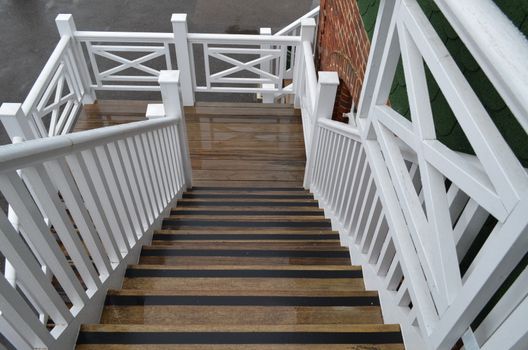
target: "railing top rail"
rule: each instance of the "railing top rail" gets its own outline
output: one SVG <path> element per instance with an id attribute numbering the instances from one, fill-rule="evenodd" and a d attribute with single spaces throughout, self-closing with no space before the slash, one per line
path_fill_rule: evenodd
<path id="1" fill-rule="evenodd" d="M 277 44 L 295 46 L 300 44 L 301 40 L 301 36 L 288 36 L 280 37 L 264 35 L 231 34 L 217 34 L 195 33 L 188 33 L 188 39 L 190 43 L 204 43 L 227 44 L 244 44 L 249 45 L 256 44 L 254 45 L 267 44 Z"/>
<path id="2" fill-rule="evenodd" d="M 316 16 L 319 12 L 320 10 L 320 6 L 318 6 L 312 10 L 288 25 L 273 35 L 276 36 L 281 36 L 293 30 L 301 25 L 301 21 L 306 18 L 312 18 Z"/>
<path id="3" fill-rule="evenodd" d="M 112 126 L 90 130 L 52 137 L 36 139 L 16 144 L 10 144 L 0 147 L 0 162 L 1 166 L 0 173 L 7 172 L 55 158 L 59 156 L 81 151 L 99 145 L 103 145 L 108 142 L 139 134 L 164 127 L 174 123 L 177 123 L 179 119 L 166 117 Z"/>
<path id="4" fill-rule="evenodd" d="M 57 67 L 64 53 L 67 49 L 70 42 L 70 38 L 63 36 L 59 41 L 31 89 L 26 98 L 22 104 L 22 109 L 26 115 L 31 111 L 37 102 L 44 88 L 46 88 L 53 76 L 53 73 Z"/>
<path id="5" fill-rule="evenodd" d="M 528 70 L 526 64 L 528 60 L 528 43 L 526 39 L 493 1 L 487 0 L 435 0 L 435 2 L 474 57 L 525 130 L 528 132 Z"/>
<path id="6" fill-rule="evenodd" d="M 75 31 L 75 37 L 81 41 L 100 41 L 123 42 L 147 42 L 168 43 L 172 43 L 174 40 L 174 33 L 144 32 L 117 32 L 95 31 Z"/>
<path id="7" fill-rule="evenodd" d="M 361 136 L 358 129 L 356 127 L 329 119 L 325 118 L 318 118 L 318 122 L 320 126 L 346 137 L 352 139 L 356 141 L 361 142 Z"/>

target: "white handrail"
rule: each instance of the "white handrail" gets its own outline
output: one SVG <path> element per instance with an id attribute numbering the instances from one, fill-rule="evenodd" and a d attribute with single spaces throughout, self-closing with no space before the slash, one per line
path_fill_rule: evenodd
<path id="1" fill-rule="evenodd" d="M 265 35 L 230 34 L 217 34 L 195 33 L 189 33 L 187 37 L 190 42 L 197 43 L 206 43 L 229 44 L 240 44 L 249 45 L 253 44 L 257 45 L 264 44 L 297 45 L 300 43 L 300 36 L 291 36 L 277 37 Z"/>
<path id="2" fill-rule="evenodd" d="M 96 31 L 75 31 L 74 36 L 81 41 L 103 41 L 126 42 L 140 42 L 163 43 L 172 43 L 174 39 L 173 33 L 138 32 L 118 32 Z"/>
<path id="3" fill-rule="evenodd" d="M 319 15 L 320 7 L 321 6 L 318 6 L 313 9 L 307 13 L 291 23 L 274 34 L 274 36 L 281 36 L 288 35 L 295 30 L 299 28 L 300 28 L 302 20 L 304 19 L 317 17 Z"/>
<path id="4" fill-rule="evenodd" d="M 526 132 L 528 132 L 528 72 L 525 67 L 528 61 L 528 43 L 526 38 L 512 23 L 492 0 L 467 0 L 463 1 L 451 0 L 435 0 L 435 2 L 479 64 Z"/>
<path id="5" fill-rule="evenodd" d="M 136 122 L 83 131 L 54 137 L 49 139 L 43 138 L 29 141 L 18 144 L 10 144 L 0 147 L 0 162 L 3 166 L 0 170 L 0 174 L 18 169 L 24 166 L 29 166 L 35 163 L 40 163 L 66 154 L 78 152 L 109 142 L 118 138 L 128 137 L 144 133 L 176 123 L 179 120 L 175 118 L 161 118 L 157 119 Z"/>

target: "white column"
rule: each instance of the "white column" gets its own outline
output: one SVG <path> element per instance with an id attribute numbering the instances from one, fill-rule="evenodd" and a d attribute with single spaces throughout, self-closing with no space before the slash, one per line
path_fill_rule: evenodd
<path id="1" fill-rule="evenodd" d="M 318 118 L 324 118 L 329 119 L 331 118 L 335 101 L 339 79 L 337 72 L 319 72 L 319 77 L 317 87 L 316 102 L 314 110 L 314 123 L 312 127 L 312 138 L 310 144 L 309 156 L 306 163 L 305 170 L 305 174 L 303 186 L 307 189 L 310 188 L 312 172 L 313 159 L 316 155 L 318 135 L 319 135 L 319 129 L 317 124 Z"/>
<path id="2" fill-rule="evenodd" d="M 181 84 L 181 88 L 183 99 L 183 106 L 194 106 L 194 93 L 193 89 L 190 56 L 190 51 L 193 47 L 188 44 L 187 35 L 188 37 L 187 14 L 173 14 L 171 20 L 173 28 L 174 38 L 178 69 L 180 72 Z"/>
<path id="3" fill-rule="evenodd" d="M 22 109 L 22 105 L 19 103 L 3 103 L 0 107 L 0 120 L 13 143 L 16 137 L 21 137 L 27 140 L 37 138 L 41 138 L 37 132 L 37 129 L 30 118 L 25 115 Z"/>
<path id="4" fill-rule="evenodd" d="M 301 20 L 301 43 L 299 47 L 295 50 L 296 54 L 295 61 L 294 71 L 293 88 L 295 92 L 295 103 L 294 101 L 295 108 L 300 108 L 300 97 L 298 92 L 300 87 L 298 83 L 302 80 L 301 77 L 303 73 L 304 75 L 303 69 L 304 65 L 302 64 L 303 60 L 303 53 L 302 42 L 308 41 L 313 47 L 313 40 L 315 35 L 316 25 L 316 21 L 312 18 L 306 18 Z"/>
<path id="5" fill-rule="evenodd" d="M 262 103 L 274 103 L 274 93 L 262 93 Z M 260 69 L 266 72 L 271 73 L 271 59 L 260 64 Z M 272 32 L 271 28 L 260 28 L 260 35 L 271 36 Z M 276 84 L 261 84 L 262 89 L 274 89 Z M 262 44 L 260 49 L 270 49 L 272 45 L 268 44 Z M 265 54 L 261 54 L 261 57 L 267 55 Z"/>
<path id="6" fill-rule="evenodd" d="M 161 70 L 158 82 L 160 86 L 165 116 L 178 118 L 180 122 L 178 126 L 178 130 L 180 142 L 180 148 L 182 151 L 182 157 L 185 175 L 186 188 L 192 188 L 192 169 L 189 150 L 185 117 L 182 103 L 182 99 L 180 85 L 180 71 L 170 70 Z"/>
<path id="7" fill-rule="evenodd" d="M 55 20 L 60 36 L 67 36 L 71 38 L 71 46 L 75 61 L 73 63 L 79 74 L 80 80 L 80 84 L 83 89 L 83 104 L 92 104 L 95 102 L 96 98 L 95 90 L 91 86 L 91 79 L 87 64 L 80 44 L 75 37 L 76 27 L 72 14 L 59 14 Z"/>

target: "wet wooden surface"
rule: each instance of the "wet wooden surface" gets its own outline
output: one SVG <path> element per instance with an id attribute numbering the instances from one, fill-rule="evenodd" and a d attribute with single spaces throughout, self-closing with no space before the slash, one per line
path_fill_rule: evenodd
<path id="1" fill-rule="evenodd" d="M 193 171 L 193 183 L 198 186 L 240 186 L 263 187 L 270 186 L 301 186 L 304 173 L 305 153 L 300 113 L 289 105 L 285 106 L 244 103 L 237 104 L 229 103 L 199 103 L 194 107 L 185 108 L 186 118 Z M 75 127 L 75 131 L 84 130 L 144 120 L 147 104 L 157 101 L 134 101 L 102 100 L 93 105 L 85 105 Z"/>
<path id="2" fill-rule="evenodd" d="M 128 267 L 122 289 L 109 291 L 100 324 L 82 326 L 77 350 L 171 349 L 260 350 L 403 350 L 399 326 L 384 325 L 377 293 L 365 291 L 361 267 L 351 265 L 348 249 L 341 247 L 339 234 L 334 231 L 313 196 L 302 188 L 304 169 L 304 148 L 299 114 L 288 107 L 220 104 L 216 106 L 203 104 L 186 110 L 193 170 L 194 185 L 191 191 L 185 193 L 163 222 L 162 229 L 155 231 L 151 245 L 143 247 L 138 264 Z M 104 100 L 97 106 L 86 107 L 77 128 L 88 128 L 141 120 L 146 103 L 136 102 L 126 105 Z"/>

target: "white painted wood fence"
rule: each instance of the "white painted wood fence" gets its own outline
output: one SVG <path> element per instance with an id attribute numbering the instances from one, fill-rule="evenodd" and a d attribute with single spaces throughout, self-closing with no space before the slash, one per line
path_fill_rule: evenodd
<path id="1" fill-rule="evenodd" d="M 18 349 L 72 349 L 81 323 L 98 322 L 108 288 L 119 288 L 127 265 L 136 263 L 142 246 L 150 242 L 153 231 L 161 226 L 161 221 L 185 189 L 192 186 L 185 127 L 180 99 L 178 72 L 161 71 L 159 81 L 164 101 L 162 118 L 47 138 L 40 138 L 0 147 L 0 192 L 9 205 L 9 217 L 0 210 L 0 250 L 6 261 L 8 273 L 0 278 L 0 331 Z M 0 117 L 7 125 L 24 115 L 21 104 L 3 104 L 0 110 Z M 10 132 L 19 132 L 18 137 L 31 139 L 35 137 L 26 119 L 17 130 L 11 127 Z M 59 288 L 52 284 L 50 276 L 54 276 Z M 50 330 L 46 329 L 48 320 L 55 326 Z M 59 295 L 59 289 L 64 291 L 66 299 Z"/>
<path id="2" fill-rule="evenodd" d="M 172 15 L 174 33 L 110 33 L 77 31 L 69 14 L 57 17 L 62 38 L 24 105 L 2 104 L 0 116 L 11 137 L 35 138 L 69 132 L 72 111 L 95 98 L 95 90 L 161 90 L 164 102 L 160 119 L 1 147 L 0 190 L 11 206 L 9 217 L 0 213 L 0 248 L 12 269 L 7 278 L 0 277 L 0 324 L 3 334 L 21 349 L 41 348 L 64 349 L 72 346 L 80 323 L 97 320 L 107 288 L 118 285 L 127 264 L 136 260 L 140 245 L 148 241 L 153 228 L 192 178 L 182 116 L 182 105 L 193 105 L 195 91 L 286 93 L 281 81 L 289 75 L 284 53 L 293 46 L 291 61 L 295 106 L 301 108 L 307 156 L 305 186 L 313 192 L 351 253 L 353 263 L 362 265 L 367 288 L 379 291 L 385 322 L 401 324 L 408 349 L 449 349 L 461 338 L 468 349 L 526 349 L 528 340 L 528 324 L 524 319 L 528 311 L 528 273 L 525 268 L 500 296 L 495 293 L 528 252 L 528 177 L 424 15 L 415 0 L 382 0 L 357 117 L 348 126 L 330 120 L 338 81 L 337 72 L 316 72 L 313 61 L 313 40 L 316 23 L 311 15 L 299 20 L 300 33 L 294 36 L 187 34 L 186 15 Z M 525 130 L 528 112 L 527 43 L 489 0 L 435 0 Z M 430 70 L 477 155 L 455 153 L 436 139 L 423 65 Z M 412 120 L 407 120 L 386 104 L 399 57 L 403 60 Z M 196 84 L 194 45 L 202 49 L 206 85 Z M 49 277 L 54 275 L 74 306 L 69 309 L 51 285 Z M 475 328 L 471 326 L 493 296 L 499 300 Z M 232 66 L 213 73 L 208 61 L 214 58 Z M 43 113 L 52 114 L 53 128 L 41 128 Z M 476 248 L 477 254 L 462 271 L 459 264 Z M 102 69 L 97 60 L 104 58 L 118 65 Z M 43 324 L 48 316 L 57 324 L 49 333 Z M 480 246 L 473 246 L 486 227 L 490 231 Z M 66 247 L 63 252 L 54 240 L 50 226 Z M 66 254 L 73 259 L 79 278 L 66 262 Z M 181 75 L 162 71 L 174 67 L 173 55 Z M 142 74 L 125 74 L 131 67 Z"/>
<path id="3" fill-rule="evenodd" d="M 323 99 L 320 93 L 300 101 L 304 120 L 311 123 L 313 104 L 326 105 L 326 113 L 318 114 L 312 133 L 305 184 L 315 195 L 339 232 L 343 244 L 349 246 L 353 263 L 363 265 L 367 289 L 379 290 L 385 322 L 401 323 L 406 345 L 409 349 L 450 349 L 461 338 L 466 349 L 528 349 L 528 324 L 525 320 L 528 303 L 528 271 L 524 265 L 520 276 L 504 285 L 501 294 L 495 294 L 528 252 L 528 176 L 487 113 L 415 0 L 380 1 L 381 3 L 358 114 L 350 126 L 329 120 L 338 80 L 325 89 L 331 96 Z M 526 131 L 528 90 L 526 86 L 528 43 L 490 1 L 444 1 L 437 2 L 512 111 Z M 475 152 L 475 156 L 455 152 L 437 140 L 425 75 L 425 65 L 429 68 Z M 400 56 L 403 61 L 412 121 L 401 116 L 386 103 Z M 493 296 L 500 300 L 487 314 L 479 315 Z M 471 254 L 477 254 L 466 269 L 460 267 Z"/>

